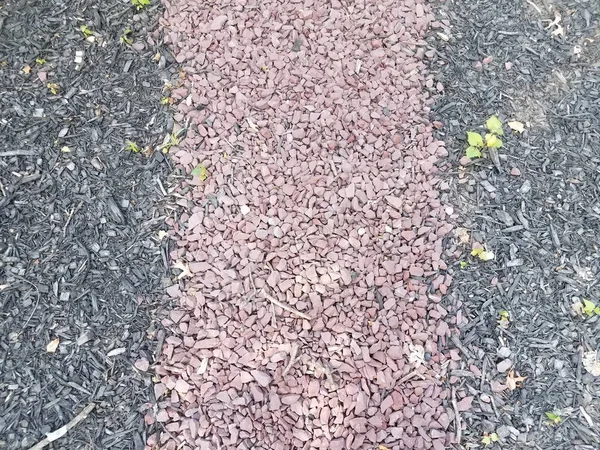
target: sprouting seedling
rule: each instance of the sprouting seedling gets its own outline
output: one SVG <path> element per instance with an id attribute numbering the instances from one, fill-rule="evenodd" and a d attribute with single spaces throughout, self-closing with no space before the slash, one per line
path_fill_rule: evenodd
<path id="1" fill-rule="evenodd" d="M 545 412 L 546 417 L 550 420 L 546 424 L 553 426 L 560 424 L 562 421 L 562 419 L 559 414 L 552 412 Z"/>
<path id="2" fill-rule="evenodd" d="M 140 149 L 137 143 L 132 141 L 126 141 L 126 144 L 125 149 L 134 153 L 139 153 L 140 151 Z"/>
<path id="3" fill-rule="evenodd" d="M 176 132 L 166 135 L 163 143 L 160 147 L 165 154 L 170 151 L 171 147 L 179 145 L 181 141 L 182 136 L 185 134 L 186 130 L 185 129 L 181 129 Z"/>
<path id="4" fill-rule="evenodd" d="M 466 150 L 466 155 L 469 159 L 480 158 L 482 157 L 482 149 L 487 148 L 498 148 L 502 147 L 503 143 L 497 136 L 503 135 L 503 130 L 501 121 L 499 120 L 497 116 L 493 115 L 486 122 L 486 127 L 489 132 L 485 134 L 485 141 L 483 136 L 476 132 L 467 132 L 467 140 L 469 145 Z"/>
<path id="5" fill-rule="evenodd" d="M 132 3 L 138 11 L 141 10 L 150 5 L 150 0 L 132 0 Z"/>
<path id="6" fill-rule="evenodd" d="M 484 435 L 482 439 L 482 442 L 485 446 L 494 445 L 492 444 L 499 441 L 499 436 L 495 432 L 488 434 L 489 433 L 484 433 Z"/>
<path id="7" fill-rule="evenodd" d="M 80 30 L 83 35 L 85 39 L 89 38 L 89 37 L 94 35 L 94 33 L 91 28 L 90 28 L 86 25 L 82 25 L 81 27 L 80 25 Z"/>
<path id="8" fill-rule="evenodd" d="M 37 65 L 41 65 L 39 66 L 46 64 L 46 59 L 42 57 L 37 57 L 35 61 Z"/>
<path id="9" fill-rule="evenodd" d="M 126 28 L 123 33 L 120 37 L 120 43 L 126 45 L 131 45 L 133 41 L 132 41 L 131 37 L 132 31 L 130 28 Z"/>
<path id="10" fill-rule="evenodd" d="M 509 312 L 505 310 L 501 310 L 499 313 L 498 325 L 502 328 L 508 329 L 507 328 L 509 327 L 510 323 L 510 316 Z"/>
<path id="11" fill-rule="evenodd" d="M 194 176 L 198 177 L 201 181 L 205 181 L 208 178 L 209 174 L 207 169 L 204 165 L 200 164 L 194 168 L 191 173 Z"/>
<path id="12" fill-rule="evenodd" d="M 49 83 L 48 82 L 47 87 L 52 95 L 57 95 L 60 91 L 60 87 L 58 84 L 54 83 Z"/>
<path id="13" fill-rule="evenodd" d="M 460 268 L 462 269 L 466 269 L 468 267 L 468 263 L 465 261 L 460 261 Z"/>

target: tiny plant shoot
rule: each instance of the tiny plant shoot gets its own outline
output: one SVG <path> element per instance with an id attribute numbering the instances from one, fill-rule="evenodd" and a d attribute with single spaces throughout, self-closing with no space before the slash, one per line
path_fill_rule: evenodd
<path id="1" fill-rule="evenodd" d="M 482 135 L 476 132 L 467 131 L 467 138 L 468 146 L 465 153 L 469 159 L 482 158 L 482 150 L 485 148 L 501 148 L 504 143 L 497 137 L 503 135 L 503 130 L 501 121 L 499 120 L 497 116 L 493 115 L 486 122 L 486 127 L 488 131 L 485 135 L 485 140 Z"/>
<path id="2" fill-rule="evenodd" d="M 150 5 L 150 0 L 132 0 L 132 4 L 135 6 L 138 11 L 141 10 Z"/>
<path id="3" fill-rule="evenodd" d="M 128 141 L 127 140 L 125 149 L 134 153 L 139 153 L 140 151 L 138 144 L 132 141 Z"/>
<path id="4" fill-rule="evenodd" d="M 80 28 L 80 30 L 83 35 L 86 39 L 93 35 L 95 33 L 86 25 L 82 25 Z"/>
<path id="5" fill-rule="evenodd" d="M 130 45 L 132 44 L 131 33 L 132 35 L 132 31 L 130 28 L 126 28 L 123 33 L 120 37 L 120 43 L 126 45 Z"/>

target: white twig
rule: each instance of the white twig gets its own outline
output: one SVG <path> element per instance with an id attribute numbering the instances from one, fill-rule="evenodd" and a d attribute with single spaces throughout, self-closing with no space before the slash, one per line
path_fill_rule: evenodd
<path id="1" fill-rule="evenodd" d="M 93 402 L 87 406 L 76 416 L 68 423 L 60 428 L 50 433 L 47 433 L 46 438 L 45 438 L 34 446 L 29 449 L 31 450 L 40 450 L 42 449 L 51 443 L 67 434 L 69 430 L 73 428 L 82 421 L 86 419 L 91 412 L 96 406 Z"/>
<path id="2" fill-rule="evenodd" d="M 301 318 L 308 320 L 312 320 L 312 317 L 288 305 L 283 303 L 270 295 L 263 291 L 264 296 L 271 302 L 277 306 L 291 313 L 296 315 Z"/>
<path id="3" fill-rule="evenodd" d="M 541 9 L 534 3 L 530 0 L 526 0 L 527 2 L 528 3 L 537 10 L 537 11 L 541 16 L 542 12 Z"/>

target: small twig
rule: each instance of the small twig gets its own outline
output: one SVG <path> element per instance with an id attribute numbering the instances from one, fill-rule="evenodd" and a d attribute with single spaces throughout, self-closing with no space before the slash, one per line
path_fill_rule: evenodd
<path id="1" fill-rule="evenodd" d="M 425 377 L 417 372 L 416 369 L 403 376 L 395 385 L 399 385 L 415 377 L 419 377 L 422 381 L 426 378 Z"/>
<path id="2" fill-rule="evenodd" d="M 534 3 L 530 0 L 526 0 L 531 6 L 535 8 L 540 15 L 542 15 L 542 12 L 540 8 Z"/>
<path id="3" fill-rule="evenodd" d="M 296 362 L 300 359 L 297 355 L 298 353 L 299 347 L 297 344 L 293 344 L 291 349 L 290 356 L 290 360 L 288 364 L 282 373 L 282 376 L 285 376 L 291 369 L 295 363 Z"/>
<path id="4" fill-rule="evenodd" d="M 277 306 L 294 314 L 301 318 L 308 320 L 312 320 L 312 317 L 292 307 L 281 302 L 275 298 L 263 291 L 263 295 L 270 301 Z"/>
<path id="5" fill-rule="evenodd" d="M 34 446 L 29 449 L 32 450 L 40 450 L 42 449 L 51 443 L 67 434 L 70 430 L 76 426 L 82 421 L 86 419 L 91 412 L 96 406 L 93 402 L 87 406 L 76 416 L 67 424 L 51 433 L 47 433 L 46 438 L 45 438 Z"/>
<path id="6" fill-rule="evenodd" d="M 461 437 L 461 421 L 457 403 L 456 398 L 456 393 L 454 388 L 453 387 L 451 392 L 452 400 L 452 405 L 454 410 L 455 416 L 456 441 L 455 443 L 460 445 Z"/>
<path id="7" fill-rule="evenodd" d="M 14 150 L 10 151 L 0 152 L 0 157 L 4 157 L 23 156 L 31 156 L 36 154 L 36 152 L 32 150 Z"/>

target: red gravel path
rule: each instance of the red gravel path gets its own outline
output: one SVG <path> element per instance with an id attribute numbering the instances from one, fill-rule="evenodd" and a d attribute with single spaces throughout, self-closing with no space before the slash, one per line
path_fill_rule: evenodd
<path id="1" fill-rule="evenodd" d="M 370 2 L 242 0 L 237 2 L 172 0 L 162 21 L 166 38 L 187 75 L 184 86 L 172 92 L 179 103 L 176 120 L 191 127 L 183 146 L 173 152 L 176 161 L 189 173 L 200 163 L 208 170 L 208 179 L 184 183 L 179 193 L 190 211 L 171 223 L 178 248 L 171 255 L 173 262 L 188 262 L 191 274 L 167 290 L 181 305 L 165 323 L 174 333 L 167 338 L 155 388 L 159 400 L 156 414 L 145 419 L 163 423 L 165 431 L 150 438 L 149 447 L 172 449 L 405 449 L 443 449 L 453 436 L 447 431 L 452 417 L 444 385 L 446 358 L 436 349 L 449 333 L 439 301 L 450 280 L 439 272 L 444 269 L 441 239 L 450 229 L 438 197 L 437 158 L 447 155 L 443 143 L 434 140 L 428 115 L 426 86 L 433 86 L 425 77 L 423 34 L 432 23 L 427 9 L 420 0 L 381 0 Z"/>

